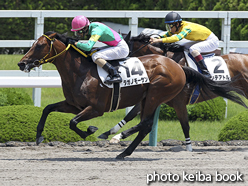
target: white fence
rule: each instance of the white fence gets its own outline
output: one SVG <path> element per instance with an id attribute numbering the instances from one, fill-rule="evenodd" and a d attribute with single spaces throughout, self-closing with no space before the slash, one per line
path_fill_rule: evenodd
<path id="1" fill-rule="evenodd" d="M 34 18 L 35 23 L 34 32 L 34 40 L 0 40 L 0 47 L 31 47 L 32 43 L 44 33 L 45 18 L 66 18 L 70 17 L 72 18 L 78 15 L 84 15 L 89 18 L 129 18 L 129 27 L 131 31 L 133 36 L 138 35 L 138 18 L 149 18 L 153 19 L 158 18 L 164 18 L 169 11 L 100 11 L 91 11 L 93 10 L 86 11 L 62 10 L 64 11 L 54 10 L 9 10 L 0 10 L 0 18 L 11 18 L 15 17 L 24 18 Z M 41 87 L 46 87 L 46 83 L 48 87 L 53 86 L 48 83 L 51 81 L 44 80 L 44 77 L 59 77 L 58 71 L 44 71 L 41 69 L 36 69 L 36 71 L 33 71 L 28 74 L 20 71 L 6 71 L 0 70 L 0 77 L 13 77 L 8 79 L 8 83 L 6 83 L 5 78 L 0 78 L 0 87 L 10 87 L 11 84 L 13 88 L 14 87 L 40 87 L 38 88 L 34 88 L 33 94 L 34 106 L 41 106 Z M 231 18 L 248 18 L 248 11 L 182 11 L 177 11 L 183 18 L 217 18 L 222 20 L 220 48 L 222 48 L 222 52 L 225 54 L 229 53 L 230 47 L 237 47 L 246 48 L 248 45 L 248 41 L 230 41 L 231 25 Z M 54 86 L 58 87 L 62 85 L 57 80 Z M 35 76 L 37 81 L 35 82 L 31 80 Z M 24 78 L 19 78 L 22 77 L 27 77 L 30 79 Z M 28 85 L 26 81 L 30 81 Z M 39 78 L 39 83 L 37 82 Z M 43 81 L 46 81 L 44 84 Z"/>

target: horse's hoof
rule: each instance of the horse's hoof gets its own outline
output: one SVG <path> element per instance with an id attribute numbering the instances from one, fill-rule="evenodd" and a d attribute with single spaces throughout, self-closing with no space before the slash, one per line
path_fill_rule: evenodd
<path id="1" fill-rule="evenodd" d="M 124 158 L 125 156 L 121 154 L 115 157 L 117 158 L 115 159 L 120 160 L 124 160 Z"/>
<path id="2" fill-rule="evenodd" d="M 39 145 L 44 139 L 43 135 L 42 137 L 41 135 L 40 137 L 36 139 L 36 144 Z"/>
<path id="3" fill-rule="evenodd" d="M 87 133 L 90 135 L 94 133 L 98 130 L 98 128 L 94 126 L 89 126 L 87 130 Z"/>
<path id="4" fill-rule="evenodd" d="M 110 143 L 116 144 L 120 142 L 121 141 L 115 138 L 112 138 L 110 141 Z"/>
<path id="5" fill-rule="evenodd" d="M 193 152 L 192 146 L 190 145 L 186 145 L 186 150 L 190 152 Z"/>
<path id="6" fill-rule="evenodd" d="M 97 137 L 100 139 L 107 139 L 109 137 L 104 133 L 100 135 Z"/>
<path id="7" fill-rule="evenodd" d="M 110 131 L 108 131 L 104 133 L 99 136 L 98 137 L 98 138 L 103 139 L 108 139 L 109 134 L 110 136 Z"/>

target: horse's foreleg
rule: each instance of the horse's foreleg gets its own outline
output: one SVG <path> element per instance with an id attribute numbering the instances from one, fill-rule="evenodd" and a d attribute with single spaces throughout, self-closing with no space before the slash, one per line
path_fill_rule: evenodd
<path id="1" fill-rule="evenodd" d="M 117 133 L 126 123 L 130 121 L 140 113 L 140 103 L 138 104 L 136 104 L 132 109 L 125 117 L 122 121 L 121 121 L 115 126 L 108 131 L 104 133 L 99 136 L 98 137 L 98 138 L 103 139 L 107 139 L 109 135 Z M 109 141 L 112 143 L 118 143 L 120 138 L 120 135 L 122 134 L 119 134 L 115 136 Z"/>
<path id="2" fill-rule="evenodd" d="M 83 131 L 78 128 L 77 125 L 79 122 L 88 120 L 98 116 L 103 115 L 101 114 L 92 108 L 92 106 L 88 106 L 70 121 L 70 129 L 76 132 L 78 135 L 84 139 L 88 136 L 94 133 L 98 128 L 93 126 L 89 126 L 87 130 L 88 131 Z"/>
<path id="3" fill-rule="evenodd" d="M 73 113 L 75 114 L 79 112 L 79 110 L 75 109 L 76 108 L 69 105 L 64 101 L 60 102 L 54 104 L 51 104 L 47 106 L 43 109 L 43 112 L 37 127 L 36 142 L 37 146 L 38 145 L 45 139 L 41 135 L 44 129 L 44 127 L 47 117 L 51 112 L 56 111 L 60 112 Z"/>

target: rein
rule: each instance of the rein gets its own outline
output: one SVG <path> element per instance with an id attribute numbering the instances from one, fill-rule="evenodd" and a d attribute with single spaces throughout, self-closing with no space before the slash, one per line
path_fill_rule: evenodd
<path id="1" fill-rule="evenodd" d="M 151 43 L 149 42 L 147 43 L 135 51 L 128 55 L 131 56 L 132 56 L 132 55 L 140 50 L 149 44 Z"/>
<path id="2" fill-rule="evenodd" d="M 55 40 L 55 38 L 51 39 L 51 38 L 44 34 L 42 35 L 47 38 L 47 39 L 51 41 L 50 49 L 48 53 L 41 59 L 39 60 L 35 60 L 33 63 L 35 67 L 36 65 L 36 67 L 48 62 L 51 60 L 53 60 L 49 63 L 53 63 L 55 59 L 56 58 L 58 57 L 67 51 L 68 51 L 71 46 L 78 52 L 83 55 L 83 56 L 87 58 L 89 56 L 87 55 L 76 47 L 75 45 L 69 44 L 68 45 L 62 52 L 58 53 L 57 52 L 54 47 L 54 50 L 56 54 L 56 55 L 51 57 L 47 59 L 44 59 L 51 53 L 53 46 L 53 44 Z M 92 54 L 93 53 L 89 54 L 91 56 Z"/>
<path id="3" fill-rule="evenodd" d="M 128 55 L 130 56 L 137 52 L 149 44 L 150 44 L 149 40 L 148 43 L 147 43 L 135 51 Z M 160 38 L 160 35 L 158 34 L 150 34 L 152 35 L 147 36 L 149 35 L 143 35 L 146 36 L 150 37 L 154 35 L 158 35 Z M 133 48 L 133 43 L 131 40 L 132 43 L 131 48 L 131 52 Z M 141 35 L 141 34 L 140 33 L 140 35 Z M 139 36 L 138 35 L 138 37 L 139 37 Z M 140 38 L 140 40 L 141 40 L 141 39 Z"/>

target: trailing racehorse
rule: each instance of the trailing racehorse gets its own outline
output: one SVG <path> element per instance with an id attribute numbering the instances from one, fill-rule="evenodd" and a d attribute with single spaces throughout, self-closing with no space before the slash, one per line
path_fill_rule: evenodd
<path id="1" fill-rule="evenodd" d="M 62 87 L 65 98 L 65 100 L 57 103 L 51 104 L 45 107 L 37 127 L 36 143 L 39 144 L 43 141 L 42 133 L 48 114 L 54 111 L 76 114 L 76 116 L 70 120 L 70 129 L 74 130 L 76 133 L 84 139 L 89 135 L 93 134 L 98 128 L 91 126 L 84 132 L 76 126 L 79 122 L 91 119 L 100 116 L 109 111 L 112 103 L 112 89 L 107 87 L 100 78 L 95 64 L 89 61 L 85 53 L 77 50 L 75 46 L 68 44 L 68 38 L 66 36 L 52 32 L 47 32 L 35 41 L 31 48 L 24 56 L 18 64 L 22 71 L 28 72 L 33 68 L 49 62 L 55 65 L 61 77 L 62 83 Z M 220 85 L 206 78 L 196 71 L 186 67 L 182 67 L 169 58 L 159 55 L 153 54 L 135 58 L 135 63 L 141 61 L 144 67 L 145 71 L 142 72 L 140 66 L 138 66 L 139 71 L 126 69 L 127 74 L 138 73 L 146 73 L 150 82 L 132 86 L 125 87 L 120 90 L 121 98 L 118 105 L 118 110 L 141 102 L 141 120 L 136 129 L 140 132 L 131 145 L 120 155 L 116 158 L 122 158 L 131 154 L 142 140 L 151 130 L 153 123 L 153 119 L 156 108 L 163 103 L 167 103 L 180 93 L 184 87 L 187 81 L 193 84 L 200 84 L 205 94 L 214 93 L 230 99 L 244 106 L 246 105 L 239 97 L 232 93 L 232 90 L 242 95 L 243 93 L 238 89 L 229 86 L 229 83 L 224 85 Z M 179 101 L 177 104 L 182 105 Z"/>
<path id="2" fill-rule="evenodd" d="M 162 43 L 154 45 L 149 44 L 150 35 L 141 34 L 136 37 L 132 37 L 129 41 L 127 41 L 130 47 L 132 56 L 140 56 L 153 53 L 158 54 L 164 55 L 174 60 L 180 64 L 185 65 L 186 61 L 183 47 L 177 44 L 162 44 Z M 248 56 L 240 54 L 229 54 L 221 56 L 226 63 L 231 77 L 238 77 L 232 84 L 232 86 L 241 88 L 248 97 Z M 167 104 L 175 109 L 177 115 L 184 133 L 186 141 L 186 149 L 191 152 L 192 150 L 189 133 L 190 127 L 188 122 L 188 118 L 186 106 L 189 102 L 194 88 L 194 84 L 189 84 L 189 85 L 184 87 L 184 88 L 177 96 L 167 103 Z M 127 116 L 114 127 L 108 131 L 99 136 L 99 138 L 107 139 L 110 134 L 114 134 L 129 121 L 133 119 L 140 111 L 140 106 L 138 103 L 127 115 Z M 121 139 L 128 137 L 130 133 L 130 129 L 121 133 L 115 136 L 111 140 L 111 142 L 116 143 Z M 199 98 L 196 101 L 196 103 L 204 101 L 208 99 L 212 99 L 216 97 L 216 95 L 211 95 L 208 97 L 204 96 L 204 94 L 200 94 Z M 217 51 L 215 52 L 218 56 Z"/>

